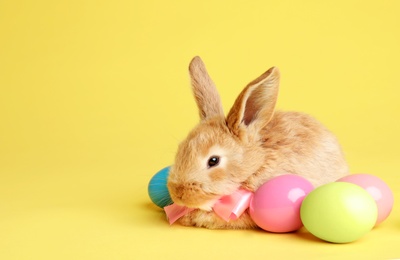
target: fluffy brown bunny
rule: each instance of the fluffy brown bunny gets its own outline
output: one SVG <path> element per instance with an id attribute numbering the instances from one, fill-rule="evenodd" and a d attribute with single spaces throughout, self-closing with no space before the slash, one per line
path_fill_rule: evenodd
<path id="1" fill-rule="evenodd" d="M 337 139 L 320 122 L 308 115 L 297 112 L 286 112 L 274 111 L 278 94 L 280 73 L 278 69 L 273 67 L 247 85 L 237 98 L 227 117 L 225 117 L 218 92 L 207 72 L 204 64 L 198 56 L 191 61 L 189 68 L 193 92 L 200 114 L 200 122 L 179 146 L 168 180 L 168 189 L 174 203 L 196 209 L 179 219 L 181 225 L 203 227 L 214 229 L 243 229 L 256 227 L 247 211 L 236 220 L 224 221 L 212 211 L 212 206 L 222 195 L 228 195 L 241 188 L 253 191 L 273 177 L 289 173 L 303 176 L 316 186 L 334 181 L 348 173 L 348 167 Z"/>

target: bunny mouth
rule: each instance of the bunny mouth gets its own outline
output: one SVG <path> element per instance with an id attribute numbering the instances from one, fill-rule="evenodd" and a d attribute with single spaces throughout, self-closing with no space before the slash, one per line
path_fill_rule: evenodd
<path id="1" fill-rule="evenodd" d="M 218 200 L 219 199 L 214 199 L 212 200 L 211 200 L 197 207 L 199 209 L 206 211 L 212 211 L 213 207 Z"/>
<path id="2" fill-rule="evenodd" d="M 191 183 L 178 184 L 170 182 L 168 184 L 168 190 L 169 188 L 171 198 L 173 202 L 179 205 L 188 207 L 189 208 L 194 208 L 201 209 L 207 211 L 211 211 L 213 206 L 219 199 L 220 195 L 205 192 L 201 187 L 201 185 L 193 182 Z"/>
<path id="3" fill-rule="evenodd" d="M 213 199 L 202 203 L 203 204 L 195 204 L 187 203 L 183 203 L 180 201 L 179 200 L 175 202 L 176 201 L 172 200 L 178 205 L 183 206 L 190 208 L 198 209 L 206 211 L 212 211 L 213 207 L 218 200 L 218 197 L 217 199 Z"/>

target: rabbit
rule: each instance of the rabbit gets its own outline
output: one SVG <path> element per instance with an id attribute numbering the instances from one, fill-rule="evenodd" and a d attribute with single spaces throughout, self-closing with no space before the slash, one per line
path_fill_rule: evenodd
<path id="1" fill-rule="evenodd" d="M 289 112 L 275 111 L 278 94 L 280 74 L 276 67 L 271 68 L 246 86 L 237 98 L 227 116 L 225 117 L 218 92 L 200 57 L 194 57 L 189 66 L 189 71 L 193 93 L 199 110 L 200 122 L 179 145 L 174 163 L 168 176 L 167 185 L 171 198 L 176 204 L 196 209 L 179 219 L 181 225 L 215 229 L 246 229 L 257 228 L 247 210 L 237 219 L 228 222 L 220 218 L 212 211 L 212 207 L 221 196 L 228 195 L 241 188 L 254 192 L 259 187 L 271 178 L 285 174 L 296 174 L 306 178 L 316 187 L 336 180 L 348 174 L 348 167 L 341 148 L 335 136 L 313 117 L 299 112 Z"/>

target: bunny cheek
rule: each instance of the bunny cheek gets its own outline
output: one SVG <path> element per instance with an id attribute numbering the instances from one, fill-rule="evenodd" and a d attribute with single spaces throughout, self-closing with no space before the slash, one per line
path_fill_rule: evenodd
<path id="1" fill-rule="evenodd" d="M 225 170 L 224 170 L 220 168 L 215 168 L 217 169 L 213 169 L 209 176 L 212 181 L 218 181 L 222 180 L 226 178 Z"/>

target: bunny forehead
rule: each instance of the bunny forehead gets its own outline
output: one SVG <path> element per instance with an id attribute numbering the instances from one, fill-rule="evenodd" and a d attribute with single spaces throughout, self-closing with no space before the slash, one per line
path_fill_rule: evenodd
<path id="1" fill-rule="evenodd" d="M 190 147 L 195 148 L 201 155 L 205 156 L 208 151 L 213 145 L 218 144 L 222 146 L 227 140 L 232 138 L 229 132 L 223 119 L 218 120 L 211 120 L 203 121 L 196 127 L 190 132 L 185 141 L 182 145 L 184 146 L 186 145 Z"/>

